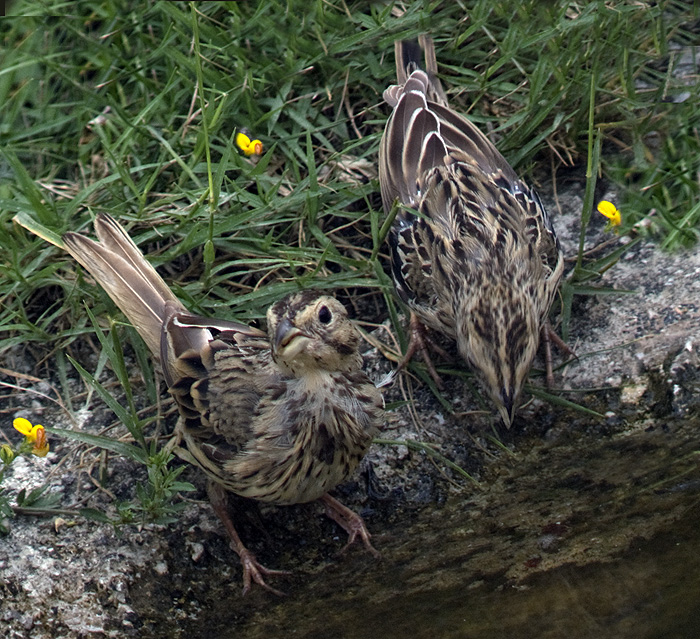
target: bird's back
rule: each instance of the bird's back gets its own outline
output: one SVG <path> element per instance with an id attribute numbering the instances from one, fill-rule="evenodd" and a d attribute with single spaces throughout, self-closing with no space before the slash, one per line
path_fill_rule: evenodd
<path id="1" fill-rule="evenodd" d="M 384 207 L 388 214 L 397 199 L 400 208 L 389 237 L 392 253 L 392 273 L 398 293 L 423 323 L 455 339 L 462 355 L 481 376 L 493 397 L 517 398 L 539 341 L 539 331 L 558 288 L 563 270 L 563 256 L 550 219 L 535 191 L 523 182 L 491 142 L 478 128 L 450 107 L 436 75 L 436 62 L 432 40 L 424 36 L 416 44 L 396 43 L 398 84 L 388 88 L 383 95 L 392 109 L 380 146 L 380 182 Z M 419 51 L 423 50 L 426 60 L 422 71 Z"/>

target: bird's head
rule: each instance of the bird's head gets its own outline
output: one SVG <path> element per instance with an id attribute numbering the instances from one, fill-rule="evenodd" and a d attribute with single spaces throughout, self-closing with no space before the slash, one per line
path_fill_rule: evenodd
<path id="1" fill-rule="evenodd" d="M 347 372 L 360 369 L 362 362 L 358 349 L 361 338 L 359 332 L 348 317 L 345 307 L 334 298 L 315 291 L 302 291 L 287 296 L 270 307 L 267 314 L 268 334 L 271 345 L 273 359 L 285 371 L 295 376 L 300 376 L 318 371 L 339 372 Z"/>
<path id="2" fill-rule="evenodd" d="M 481 300 L 458 324 L 457 342 L 461 354 L 473 368 L 492 400 L 496 405 L 505 425 L 510 428 L 520 402 L 520 396 L 538 347 L 540 334 L 539 328 L 540 320 L 536 309 L 526 300 L 519 301 L 511 299 L 493 304 L 496 298 L 487 298 Z"/>

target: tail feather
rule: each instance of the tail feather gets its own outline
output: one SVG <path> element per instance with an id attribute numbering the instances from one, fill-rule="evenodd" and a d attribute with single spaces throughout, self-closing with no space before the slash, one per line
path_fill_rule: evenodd
<path id="1" fill-rule="evenodd" d="M 447 105 L 447 97 L 437 75 L 438 70 L 434 42 L 430 36 L 423 34 L 417 40 L 395 41 L 395 53 L 397 80 L 397 85 L 404 85 L 412 72 L 418 69 L 425 71 L 429 79 L 429 86 L 428 99 L 439 104 Z"/>
<path id="2" fill-rule="evenodd" d="M 160 357 L 163 326 L 174 313 L 187 312 L 152 266 L 146 260 L 139 249 L 111 216 L 102 213 L 95 219 L 95 229 L 99 242 L 76 233 L 66 233 L 63 238 L 66 249 L 100 284 L 140 334 L 153 354 Z"/>
<path id="3" fill-rule="evenodd" d="M 517 175 L 493 144 L 474 124 L 449 107 L 445 93 L 437 76 L 437 65 L 434 44 L 430 36 L 422 35 L 415 41 L 399 41 L 395 43 L 397 74 L 397 84 L 388 87 L 384 93 L 384 99 L 393 109 L 386 126 L 380 147 L 379 160 L 379 175 L 383 204 L 386 211 L 390 210 L 396 198 L 404 205 L 416 208 L 419 196 L 425 186 L 422 182 L 433 169 L 461 163 L 468 167 L 475 167 L 484 175 L 502 176 L 513 184 L 513 191 L 522 191 L 525 187 L 520 182 Z"/>
<path id="4" fill-rule="evenodd" d="M 109 250 L 125 259 L 135 270 L 140 271 L 157 293 L 164 299 L 179 302 L 167 285 L 149 262 L 145 260 L 141 251 L 114 218 L 105 214 L 98 216 L 95 222 L 95 231 L 100 241 Z"/>
<path id="5" fill-rule="evenodd" d="M 413 70 L 420 68 L 423 56 L 421 48 L 417 40 L 398 40 L 394 42 L 395 50 L 395 56 L 397 84 L 404 85 Z"/>

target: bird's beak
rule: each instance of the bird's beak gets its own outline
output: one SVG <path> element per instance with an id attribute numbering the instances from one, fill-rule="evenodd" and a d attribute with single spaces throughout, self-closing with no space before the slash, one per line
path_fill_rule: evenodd
<path id="1" fill-rule="evenodd" d="M 512 424 L 515 414 L 515 410 L 517 406 L 514 395 L 514 389 L 501 389 L 501 397 L 502 405 L 499 406 L 499 411 L 502 419 L 506 427 L 509 428 Z"/>
<path id="2" fill-rule="evenodd" d="M 279 351 L 288 347 L 293 340 L 298 337 L 309 337 L 305 333 L 293 325 L 287 318 L 283 318 L 278 325 L 275 332 L 274 341 L 275 350 Z"/>

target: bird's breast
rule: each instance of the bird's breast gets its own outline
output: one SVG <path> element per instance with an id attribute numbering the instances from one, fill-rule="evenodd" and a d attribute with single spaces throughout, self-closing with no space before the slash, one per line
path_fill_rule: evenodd
<path id="1" fill-rule="evenodd" d="M 326 379 L 315 379 L 290 383 L 286 393 L 273 405 L 259 413 L 254 435 L 239 454 L 225 466 L 232 490 L 238 494 L 260 500 L 281 504 L 303 503 L 318 499 L 350 476 L 366 452 L 378 427 L 382 414 L 380 393 L 371 384 L 357 388 L 347 379 L 340 380 L 329 375 Z"/>

